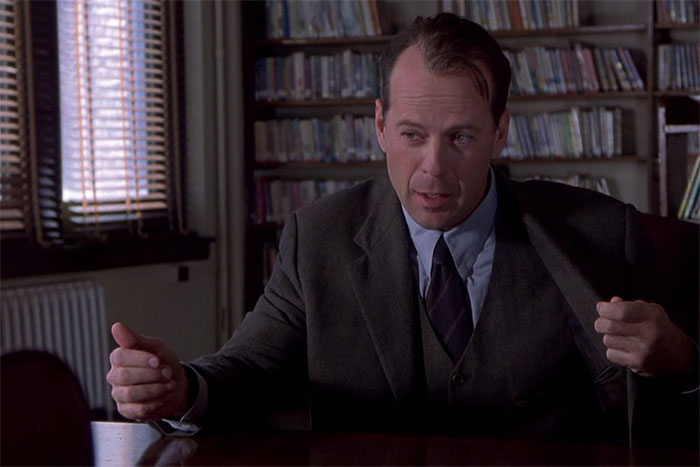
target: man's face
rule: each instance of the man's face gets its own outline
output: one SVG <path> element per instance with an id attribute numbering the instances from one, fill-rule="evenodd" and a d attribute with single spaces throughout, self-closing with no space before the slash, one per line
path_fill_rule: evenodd
<path id="1" fill-rule="evenodd" d="M 449 230 L 464 221 L 479 204 L 485 193 L 490 160 L 500 153 L 507 139 L 509 112 L 505 110 L 497 128 L 494 124 L 488 101 L 479 94 L 469 74 L 449 75 L 436 75 L 427 70 L 420 50 L 414 45 L 405 50 L 398 58 L 390 77 L 390 107 L 384 118 L 381 100 L 376 100 L 375 113 L 376 130 L 379 143 L 386 154 L 390 180 L 402 204 L 416 222 L 425 228 L 436 230 Z M 490 73 L 483 67 L 491 91 L 492 87 Z"/>

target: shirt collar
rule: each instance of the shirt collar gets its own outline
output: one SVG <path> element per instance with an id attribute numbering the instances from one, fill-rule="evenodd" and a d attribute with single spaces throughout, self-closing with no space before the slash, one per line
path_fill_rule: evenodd
<path id="1" fill-rule="evenodd" d="M 424 228 L 414 221 L 406 209 L 402 206 L 403 213 L 406 220 L 411 238 L 418 254 L 418 260 L 426 273 L 430 276 L 433 252 L 440 235 L 444 233 L 445 240 L 455 262 L 460 276 L 464 279 L 470 276 L 475 261 L 493 227 L 497 206 L 497 191 L 495 185 L 495 178 L 492 168 L 489 173 L 490 181 L 488 190 L 485 197 L 469 217 L 456 227 L 446 232 Z"/>

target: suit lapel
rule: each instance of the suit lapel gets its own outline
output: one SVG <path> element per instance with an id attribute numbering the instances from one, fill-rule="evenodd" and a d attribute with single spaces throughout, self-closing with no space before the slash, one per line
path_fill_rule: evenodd
<path id="1" fill-rule="evenodd" d="M 603 278 L 609 277 L 610 272 L 586 259 L 584 253 L 575 245 L 573 237 L 568 235 L 561 219 L 552 219 L 535 206 L 529 206 L 526 194 L 513 195 L 512 188 L 507 180 L 497 172 L 497 185 L 499 189 L 499 206 L 507 206 L 513 212 L 519 212 L 527 231 L 528 236 L 532 245 L 570 306 L 586 338 L 581 341 L 588 344 L 586 349 L 581 350 L 595 374 L 610 366 L 606 356 L 606 349 L 599 334 L 594 330 L 594 322 L 598 317 L 596 310 L 596 303 L 603 298 L 609 299 L 614 289 L 612 285 L 604 282 Z"/>
<path id="2" fill-rule="evenodd" d="M 610 420 L 616 420 L 616 412 L 627 409 L 628 428 L 632 426 L 631 422 L 634 408 L 634 394 L 629 391 L 625 373 L 622 368 L 611 363 L 606 356 L 607 350 L 602 341 L 602 337 L 594 330 L 594 323 L 597 318 L 596 304 L 599 300 L 608 299 L 619 289 L 615 279 L 622 277 L 622 271 L 614 271 L 612 264 L 589 259 L 576 243 L 576 233 L 561 219 L 555 218 L 531 203 L 527 193 L 521 192 L 514 196 L 516 188 L 496 170 L 499 201 L 499 209 L 506 208 L 521 216 L 532 246 L 545 265 L 555 283 L 568 303 L 580 325 L 575 335 L 577 345 L 595 380 L 599 403 L 605 412 L 610 413 Z"/>
<path id="3" fill-rule="evenodd" d="M 404 407 L 417 401 L 420 362 L 418 358 L 420 335 L 415 311 L 417 306 L 413 274 L 410 263 L 410 252 L 412 247 L 399 202 L 388 181 L 384 180 L 375 197 L 377 201 L 355 237 L 355 241 L 364 250 L 364 255 L 347 265 L 347 270 L 356 298 L 366 322 L 373 342 L 390 386 L 399 404 Z"/>

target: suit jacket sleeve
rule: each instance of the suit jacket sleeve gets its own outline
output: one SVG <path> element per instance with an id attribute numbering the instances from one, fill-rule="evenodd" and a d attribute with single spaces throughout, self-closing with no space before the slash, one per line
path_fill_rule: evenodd
<path id="1" fill-rule="evenodd" d="M 192 366 L 204 377 L 208 386 L 208 403 L 201 424 L 208 428 L 220 428 L 253 427 L 266 424 L 265 415 L 274 411 L 293 392 L 292 387 L 301 387 L 305 378 L 306 334 L 304 304 L 301 282 L 297 272 L 297 253 L 296 216 L 292 215 L 285 225 L 280 242 L 279 255 L 272 275 L 263 293 L 252 312 L 248 313 L 231 338 L 217 353 L 203 357 L 193 362 Z"/>
<path id="2" fill-rule="evenodd" d="M 636 294 L 629 299 L 642 298 L 662 305 L 673 323 L 680 327 L 693 341 L 698 342 L 698 251 L 688 251 L 685 258 L 673 265 L 674 270 L 667 270 L 665 263 L 667 252 L 656 251 L 640 222 L 636 211 L 628 205 L 627 216 L 627 230 L 626 255 L 631 266 L 630 274 L 636 286 Z M 630 434 L 632 443 L 638 446 L 680 446 L 696 449 L 700 448 L 700 391 L 683 392 L 690 386 L 697 387 L 697 367 L 692 379 L 680 382 L 640 376 L 628 369 L 628 385 L 631 420 Z"/>

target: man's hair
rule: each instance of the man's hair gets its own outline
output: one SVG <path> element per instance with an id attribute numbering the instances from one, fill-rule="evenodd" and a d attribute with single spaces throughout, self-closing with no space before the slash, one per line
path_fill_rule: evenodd
<path id="1" fill-rule="evenodd" d="M 396 61 L 400 54 L 414 44 L 418 46 L 423 56 L 428 70 L 437 74 L 457 74 L 466 73 L 471 74 L 479 94 L 490 102 L 492 115 L 497 126 L 505 108 L 511 76 L 510 64 L 498 44 L 483 27 L 469 20 L 450 13 L 441 13 L 431 17 L 417 17 L 411 25 L 398 33 L 388 44 L 379 60 L 380 82 L 380 94 L 384 115 L 390 106 L 390 77 Z M 476 63 L 485 65 L 489 69 L 493 82 L 493 95 L 490 96 L 486 77 Z"/>

